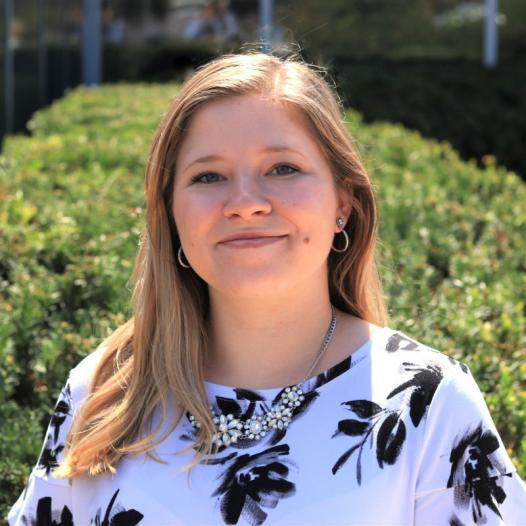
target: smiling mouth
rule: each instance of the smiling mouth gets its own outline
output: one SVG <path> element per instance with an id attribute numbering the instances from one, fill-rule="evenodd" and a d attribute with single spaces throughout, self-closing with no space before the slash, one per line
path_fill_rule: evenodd
<path id="1" fill-rule="evenodd" d="M 238 239 L 222 242 L 219 244 L 226 247 L 233 248 L 254 248 L 261 247 L 276 243 L 286 238 L 288 236 L 284 235 L 285 236 L 270 236 Z"/>

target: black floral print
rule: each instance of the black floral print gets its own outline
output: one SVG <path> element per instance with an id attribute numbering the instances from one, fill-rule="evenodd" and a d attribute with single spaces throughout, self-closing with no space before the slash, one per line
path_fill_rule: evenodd
<path id="1" fill-rule="evenodd" d="M 414 364 L 409 362 L 403 362 L 403 366 L 406 372 L 410 371 L 415 373 L 411 379 L 401 384 L 392 391 L 387 397 L 388 400 L 406 390 L 410 390 L 409 406 L 410 416 L 414 426 L 417 427 L 422 419 L 428 406 L 429 406 L 436 390 L 443 377 L 443 373 L 441 367 L 435 364 L 423 366 Z"/>
<path id="2" fill-rule="evenodd" d="M 296 491 L 295 484 L 287 479 L 291 462 L 282 458 L 289 455 L 289 445 L 281 444 L 252 455 L 247 454 L 239 455 L 235 452 L 224 457 L 208 460 L 208 464 L 224 464 L 228 466 L 221 476 L 221 483 L 211 496 L 218 496 L 221 515 L 225 524 L 237 524 L 241 516 L 251 525 L 259 525 L 264 523 L 268 515 L 264 508 L 276 508 L 280 499 L 292 497 Z"/>
<path id="3" fill-rule="evenodd" d="M 399 332 L 395 332 L 389 338 L 386 345 L 387 352 L 408 351 L 421 351 L 425 350 L 432 353 L 436 353 L 442 355 L 443 353 L 431 347 L 426 346 L 419 342 L 410 338 L 406 335 Z M 446 357 L 452 365 L 457 366 L 467 375 L 469 369 L 467 365 L 457 360 L 450 356 Z"/>
<path id="4" fill-rule="evenodd" d="M 398 332 L 397 332 L 392 335 L 389 338 L 386 345 L 386 352 L 396 352 L 402 350 L 413 351 L 422 349 L 422 347 L 418 342 L 407 337 Z"/>
<path id="5" fill-rule="evenodd" d="M 104 516 L 101 521 L 101 510 L 100 507 L 91 523 L 96 526 L 136 526 L 143 518 L 144 515 L 133 509 L 127 510 L 115 503 L 115 501 L 120 490 L 116 490 L 111 499 L 105 511 Z"/>
<path id="6" fill-rule="evenodd" d="M 369 420 L 365 422 L 354 419 L 346 419 L 338 421 L 338 426 L 331 438 L 341 434 L 354 437 L 358 436 L 362 439 L 342 454 L 332 468 L 333 476 L 343 466 L 354 452 L 358 450 L 356 474 L 358 484 L 361 485 L 362 477 L 361 458 L 364 446 L 369 438 L 372 444 L 374 437 L 374 428 L 380 424 L 376 437 L 376 457 L 379 465 L 382 469 L 384 464 L 393 464 L 397 459 L 406 436 L 406 429 L 404 421 L 400 417 L 400 413 L 384 408 L 373 402 L 366 400 L 355 400 L 341 403 L 347 405 L 349 409 L 360 417 Z"/>
<path id="7" fill-rule="evenodd" d="M 487 523 L 484 507 L 488 508 L 502 519 L 498 507 L 506 498 L 506 494 L 499 484 L 499 480 L 502 475 L 512 476 L 511 473 L 502 473 L 499 465 L 497 452 L 500 446 L 498 438 L 491 430 L 484 428 L 481 424 L 472 431 L 468 430 L 453 445 L 450 456 L 451 470 L 447 483 L 447 487 L 454 487 L 455 491 L 454 498 L 455 506 L 462 509 L 471 508 L 471 515 L 474 523 Z"/>
<path id="8" fill-rule="evenodd" d="M 316 378 L 316 382 L 313 388 L 316 389 L 337 377 L 347 371 L 352 367 L 353 361 L 353 357 L 354 356 L 350 355 L 337 364 L 325 371 L 318 374 Z"/>
<path id="9" fill-rule="evenodd" d="M 21 519 L 22 524 L 34 526 L 73 526 L 73 521 L 72 514 L 68 507 L 64 506 L 61 510 L 52 510 L 52 497 L 41 497 L 37 503 L 36 516 L 31 518 L 24 516 Z"/>
<path id="10" fill-rule="evenodd" d="M 454 514 L 453 514 L 449 522 L 449 526 L 465 526 L 463 522 Z"/>
<path id="11" fill-rule="evenodd" d="M 69 382 L 62 389 L 49 424 L 44 445 L 37 463 L 37 468 L 43 470 L 47 474 L 58 465 L 58 457 L 64 449 L 64 443 L 59 441 L 60 428 L 71 414 L 71 392 Z"/>
<path id="12" fill-rule="evenodd" d="M 362 476 L 361 458 L 364 446 L 369 438 L 371 447 L 374 439 L 374 432 L 377 425 L 376 440 L 376 459 L 379 467 L 383 469 L 385 465 L 393 465 L 398 458 L 406 438 L 407 431 L 405 422 L 402 418 L 403 404 L 397 404 L 401 409 L 393 410 L 368 400 L 353 400 L 340 403 L 361 419 L 345 419 L 338 422 L 337 428 L 331 438 L 341 435 L 362 438 L 340 456 L 332 468 L 333 475 L 337 473 L 355 451 L 358 451 L 356 469 L 357 482 L 361 486 Z M 423 366 L 404 361 L 403 365 L 406 372 L 413 372 L 412 378 L 398 386 L 388 394 L 387 400 L 404 393 L 408 399 L 409 412 L 412 423 L 415 427 L 419 425 L 443 376 L 442 368 L 437 364 Z M 407 396 L 406 391 L 411 392 Z"/>
<path id="13" fill-rule="evenodd" d="M 463 373 L 468 374 L 469 374 L 469 369 L 467 365 L 455 359 L 450 356 L 448 356 L 450 363 L 452 363 L 454 365 L 459 367 Z"/>

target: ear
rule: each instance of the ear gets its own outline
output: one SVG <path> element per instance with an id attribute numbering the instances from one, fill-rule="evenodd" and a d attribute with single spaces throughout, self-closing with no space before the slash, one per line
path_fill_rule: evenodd
<path id="1" fill-rule="evenodd" d="M 336 212 L 335 225 L 337 217 L 343 217 L 345 226 L 349 219 L 352 210 L 351 197 L 348 191 L 347 191 L 339 187 L 338 192 L 338 206 Z M 336 226 L 335 228 L 335 232 L 340 232 L 340 228 Z"/>

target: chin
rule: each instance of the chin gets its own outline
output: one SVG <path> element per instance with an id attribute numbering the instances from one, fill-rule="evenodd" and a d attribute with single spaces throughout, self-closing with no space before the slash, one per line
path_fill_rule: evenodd
<path id="1" fill-rule="evenodd" d="M 230 272 L 214 276 L 214 279 L 208 281 L 209 285 L 217 291 L 232 295 L 239 297 L 248 297 L 252 298 L 259 297 L 268 298 L 272 295 L 290 291 L 297 277 L 286 271 L 278 269 L 274 264 L 273 268 L 253 269 L 230 269 Z"/>

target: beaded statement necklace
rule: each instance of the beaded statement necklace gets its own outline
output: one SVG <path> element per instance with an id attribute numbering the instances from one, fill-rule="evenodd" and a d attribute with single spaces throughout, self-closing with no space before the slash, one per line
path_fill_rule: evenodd
<path id="1" fill-rule="evenodd" d="M 218 447 L 225 447 L 240 440 L 259 440 L 271 430 L 276 429 L 280 430 L 287 427 L 292 420 L 293 411 L 306 399 L 300 386 L 307 380 L 329 346 L 336 328 L 336 313 L 333 305 L 331 305 L 332 316 L 330 325 L 318 354 L 305 377 L 300 383 L 285 388 L 278 402 L 273 405 L 269 411 L 259 416 L 253 416 L 246 420 L 235 418 L 233 414 L 217 414 L 210 404 L 210 410 L 216 430 L 212 443 Z M 188 412 L 187 414 L 192 426 L 197 430 L 202 426 L 192 414 Z"/>

